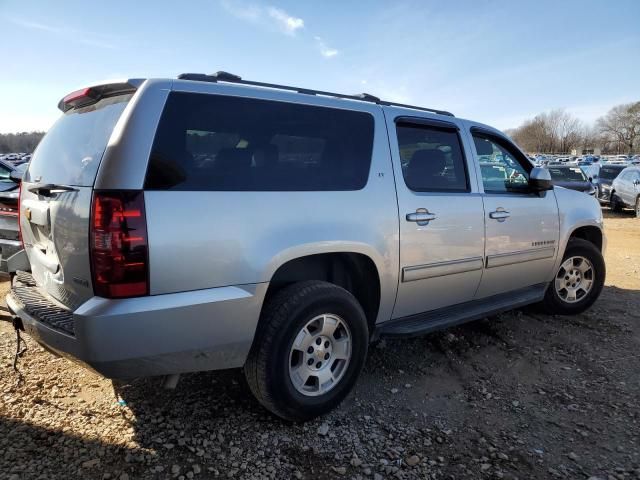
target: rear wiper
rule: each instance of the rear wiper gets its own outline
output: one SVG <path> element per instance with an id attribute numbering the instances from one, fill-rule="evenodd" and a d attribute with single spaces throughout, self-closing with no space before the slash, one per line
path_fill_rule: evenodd
<path id="1" fill-rule="evenodd" d="M 65 192 L 78 191 L 78 189 L 76 188 L 63 185 L 53 184 L 44 184 L 42 185 L 36 186 L 28 188 L 29 191 L 38 195 L 49 197 L 55 194 Z"/>

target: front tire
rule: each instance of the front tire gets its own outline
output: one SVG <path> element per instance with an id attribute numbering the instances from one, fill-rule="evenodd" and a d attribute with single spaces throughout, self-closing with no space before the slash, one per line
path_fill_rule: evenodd
<path id="1" fill-rule="evenodd" d="M 290 421 L 305 421 L 325 413 L 337 406 L 352 389 L 363 367 L 367 352 L 369 339 L 368 324 L 362 308 L 356 299 L 346 290 L 330 283 L 319 281 L 307 281 L 293 284 L 281 290 L 265 305 L 254 343 L 244 368 L 248 384 L 254 395 L 261 404 L 277 416 Z"/>
<path id="2" fill-rule="evenodd" d="M 622 204 L 615 193 L 616 192 L 612 192 L 610 196 L 610 202 L 609 204 L 611 211 L 618 213 L 622 212 L 623 208 Z"/>
<path id="3" fill-rule="evenodd" d="M 636 199 L 635 210 L 635 214 L 636 218 L 640 218 L 640 196 Z"/>
<path id="4" fill-rule="evenodd" d="M 546 292 L 542 305 L 543 309 L 549 314 L 572 315 L 581 313 L 591 306 L 599 296 L 602 290 L 606 274 L 605 262 L 599 249 L 592 243 L 580 238 L 571 238 L 567 245 L 561 265 Z"/>

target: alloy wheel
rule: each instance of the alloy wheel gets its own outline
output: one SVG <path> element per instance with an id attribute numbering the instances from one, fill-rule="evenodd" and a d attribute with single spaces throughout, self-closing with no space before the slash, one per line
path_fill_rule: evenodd
<path id="1" fill-rule="evenodd" d="M 352 346 L 352 337 L 346 322 L 338 315 L 327 313 L 313 318 L 299 331 L 294 340 L 289 354 L 289 375 L 294 388 L 300 393 L 307 396 L 317 396 L 327 393 L 336 386 L 344 375 L 350 362 Z"/>
<path id="2" fill-rule="evenodd" d="M 557 294 L 564 302 L 571 303 L 576 303 L 583 299 L 591 290 L 594 284 L 595 274 L 594 268 L 590 261 L 584 257 L 580 256 L 575 256 L 567 259 L 563 262 L 555 278 L 555 289 Z"/>

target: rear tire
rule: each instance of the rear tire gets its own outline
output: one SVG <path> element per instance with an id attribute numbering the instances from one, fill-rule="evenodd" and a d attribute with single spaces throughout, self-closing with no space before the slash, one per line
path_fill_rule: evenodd
<path id="1" fill-rule="evenodd" d="M 244 369 L 248 384 L 255 397 L 266 408 L 277 416 L 290 421 L 305 421 L 328 412 L 339 404 L 352 389 L 363 367 L 367 352 L 369 340 L 368 324 L 363 309 L 355 298 L 346 290 L 330 283 L 319 281 L 306 281 L 293 284 L 279 291 L 264 307 L 256 337 Z"/>
<path id="2" fill-rule="evenodd" d="M 546 313 L 564 315 L 573 315 L 581 313 L 591 306 L 599 296 L 602 290 L 606 274 L 605 262 L 599 249 L 592 243 L 580 238 L 571 238 L 567 245 L 560 268 L 547 289 L 544 299 L 540 304 Z"/>
<path id="3" fill-rule="evenodd" d="M 635 214 L 636 218 L 640 218 L 640 196 L 636 199 L 635 210 Z"/>

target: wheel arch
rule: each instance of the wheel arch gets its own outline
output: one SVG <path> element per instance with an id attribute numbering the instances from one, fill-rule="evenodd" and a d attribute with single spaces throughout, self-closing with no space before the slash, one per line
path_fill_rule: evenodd
<path id="1" fill-rule="evenodd" d="M 603 242 L 604 238 L 602 230 L 598 227 L 593 225 L 585 225 L 577 228 L 573 230 L 569 236 L 569 241 L 572 238 L 580 238 L 590 242 L 597 247 L 599 251 L 603 252 Z"/>
<path id="2" fill-rule="evenodd" d="M 329 252 L 317 253 L 291 258 L 279 265 L 271 275 L 268 288 L 264 299 L 262 309 L 273 295 L 285 287 L 293 283 L 310 280 L 316 280 L 325 281 L 341 287 L 350 292 L 358 301 L 362 307 L 366 316 L 370 332 L 372 334 L 381 309 L 382 291 L 381 275 L 378 267 L 372 257 L 361 252 L 349 251 L 335 251 Z"/>

